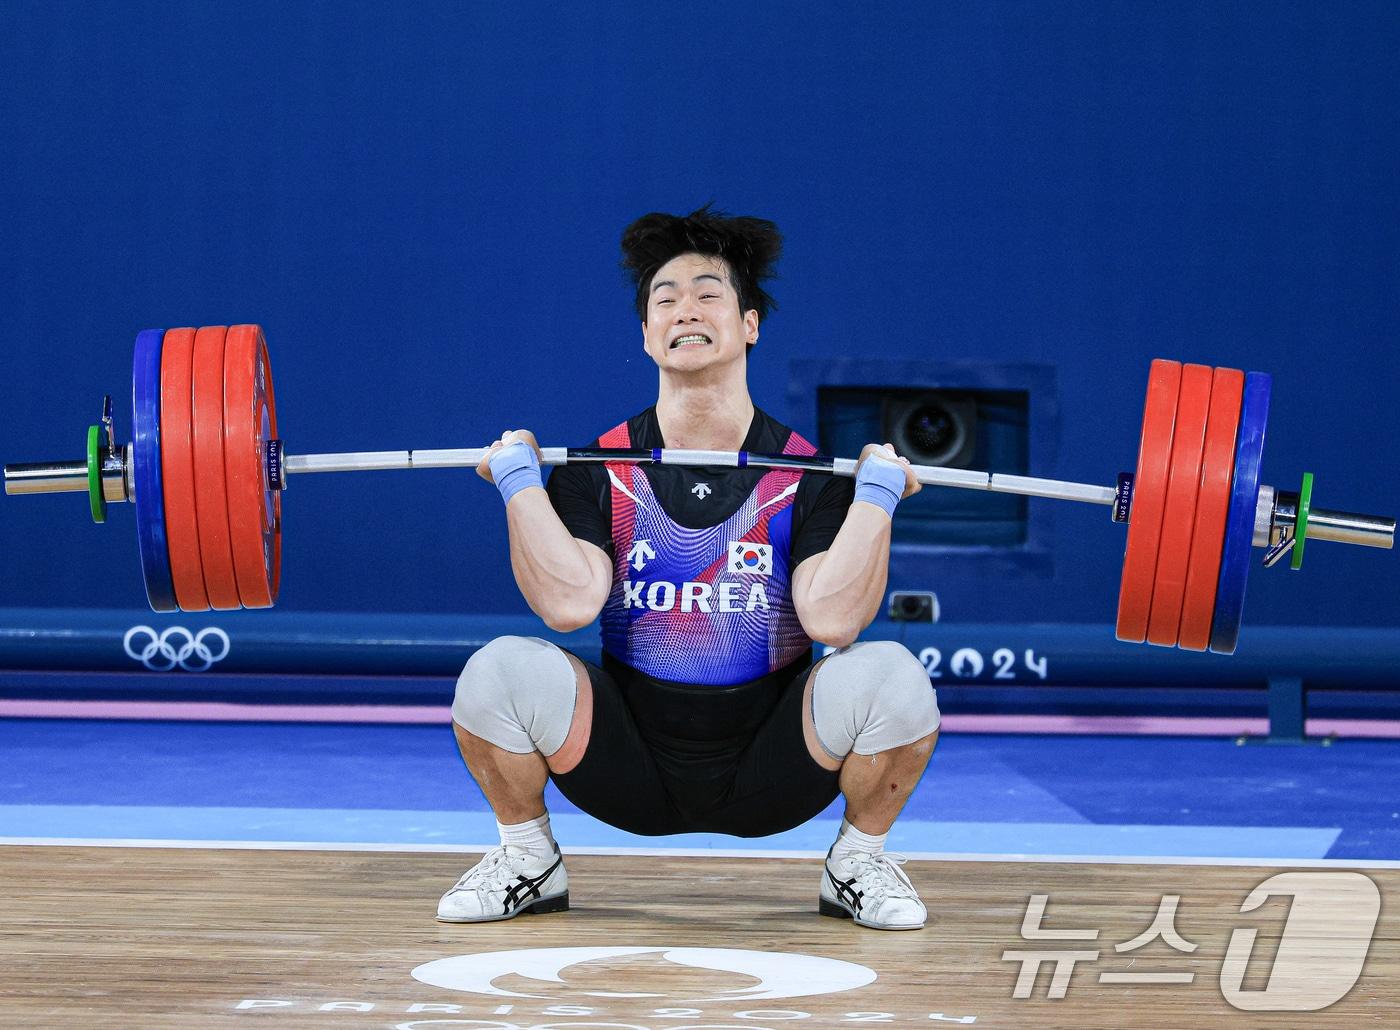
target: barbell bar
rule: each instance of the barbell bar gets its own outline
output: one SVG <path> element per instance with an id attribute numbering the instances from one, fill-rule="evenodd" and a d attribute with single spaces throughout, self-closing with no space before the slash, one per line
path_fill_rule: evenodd
<path id="1" fill-rule="evenodd" d="M 796 459 L 791 456 L 672 449 L 654 450 L 625 450 L 540 447 L 542 466 L 609 463 L 783 469 L 852 476 L 858 463 L 855 459 Z M 453 468 L 475 468 L 488 451 L 484 448 L 466 449 L 412 450 L 283 455 L 283 474 Z M 972 489 L 1113 506 L 1125 488 L 1021 476 L 914 465 L 915 478 L 924 485 Z M 1314 508 L 1309 516 L 1307 538 L 1385 549 L 1393 547 L 1395 522 L 1393 518 Z M 4 466 L 5 492 L 12 495 L 89 492 L 88 465 L 85 461 L 11 463 Z M 115 503 L 133 500 L 129 446 L 106 452 L 102 457 L 101 475 L 105 500 Z M 1277 542 L 1279 531 L 1295 525 L 1298 494 L 1260 486 L 1260 506 L 1266 526 L 1273 526 L 1272 541 Z M 1265 547 L 1264 537 L 1255 535 L 1253 547 Z M 274 489 L 285 490 L 285 482 L 279 482 Z"/>
<path id="2" fill-rule="evenodd" d="M 101 426 L 91 428 L 86 460 L 6 464 L 3 470 L 6 494 L 87 492 L 95 520 L 108 504 L 134 500 L 148 601 L 158 611 L 271 607 L 280 586 L 281 496 L 294 474 L 429 468 L 475 468 L 487 453 L 485 447 L 287 455 L 278 434 L 269 356 L 260 326 L 146 330 L 137 336 L 133 369 L 133 443 L 115 445 L 108 402 Z M 1129 523 L 1116 631 L 1121 640 L 1232 654 L 1237 646 L 1250 548 L 1266 547 L 1265 564 L 1272 565 L 1308 539 L 1393 548 L 1395 518 L 1311 507 L 1311 473 L 1300 495 L 1258 483 L 1271 388 L 1270 376 L 1157 359 L 1151 365 L 1137 469 L 1110 486 L 932 466 L 912 466 L 922 485 L 986 491 L 1110 506 L 1114 521 Z M 542 447 L 541 464 L 648 464 L 742 468 L 855 476 L 857 459 L 689 450 Z"/>

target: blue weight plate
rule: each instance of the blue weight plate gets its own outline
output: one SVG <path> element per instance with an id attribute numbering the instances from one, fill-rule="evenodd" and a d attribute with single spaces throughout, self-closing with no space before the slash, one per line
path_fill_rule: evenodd
<path id="1" fill-rule="evenodd" d="M 1252 557 L 1252 543 L 1258 496 L 1259 478 L 1271 389 L 1271 376 L 1265 373 L 1249 372 L 1245 381 L 1232 484 L 1209 645 L 1211 652 L 1232 655 L 1236 649 L 1242 618 L 1247 577 Z"/>
<path id="2" fill-rule="evenodd" d="M 160 449 L 160 391 L 163 330 L 153 329 L 140 332 L 136 340 L 133 364 L 133 420 L 132 479 L 138 539 L 146 591 L 150 607 L 157 612 L 169 612 L 178 610 L 171 572 L 166 533 Z"/>

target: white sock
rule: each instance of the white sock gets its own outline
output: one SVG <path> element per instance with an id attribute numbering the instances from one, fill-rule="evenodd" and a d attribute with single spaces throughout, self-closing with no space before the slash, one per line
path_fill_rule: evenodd
<path id="1" fill-rule="evenodd" d="M 548 812 L 536 819 L 509 825 L 497 823 L 502 845 L 508 845 L 523 850 L 540 859 L 552 859 L 556 851 L 556 845 L 551 833 Z"/>
<path id="2" fill-rule="evenodd" d="M 839 834 L 831 852 L 831 860 L 838 861 L 857 853 L 876 855 L 883 851 L 888 832 L 877 835 L 867 834 L 856 828 L 843 818 Z"/>

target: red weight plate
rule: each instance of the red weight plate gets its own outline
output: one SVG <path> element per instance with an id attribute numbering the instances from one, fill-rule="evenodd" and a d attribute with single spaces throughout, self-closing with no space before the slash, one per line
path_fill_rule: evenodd
<path id="1" fill-rule="evenodd" d="M 229 522 L 239 596 L 245 608 L 271 607 L 277 596 L 280 550 L 280 495 L 270 484 L 267 465 L 267 442 L 275 438 L 276 428 L 268 354 L 261 328 L 255 325 L 237 325 L 228 329 L 224 357 L 224 451 Z"/>
<path id="2" fill-rule="evenodd" d="M 1219 569 L 1233 479 L 1236 439 L 1242 403 L 1244 376 L 1238 369 L 1216 368 L 1214 373 L 1206 432 L 1199 493 L 1177 644 L 1181 648 L 1194 651 L 1205 651 L 1210 641 Z"/>
<path id="3" fill-rule="evenodd" d="M 192 426 L 196 508 L 203 573 L 210 606 L 217 610 L 232 610 L 241 608 L 231 548 L 223 444 L 223 367 L 226 327 L 219 326 L 199 328 L 195 338 L 192 383 Z"/>
<path id="4" fill-rule="evenodd" d="M 1155 359 L 1150 369 L 1120 588 L 1115 636 L 1121 640 L 1141 643 L 1146 637 L 1167 488 L 1178 396 L 1183 370 L 1179 362 Z"/>
<path id="5" fill-rule="evenodd" d="M 1172 452 L 1147 634 L 1147 642 L 1161 646 L 1173 646 L 1177 643 L 1192 538 L 1194 532 L 1204 444 L 1214 372 L 1209 366 L 1190 364 L 1183 367 L 1172 444 Z"/>
<path id="6" fill-rule="evenodd" d="M 163 337 L 160 396 L 162 435 L 161 457 L 167 538 L 173 584 L 178 606 L 182 611 L 206 611 L 209 604 L 204 582 L 196 513 L 191 396 L 193 356 L 196 331 L 192 328 L 169 329 Z"/>

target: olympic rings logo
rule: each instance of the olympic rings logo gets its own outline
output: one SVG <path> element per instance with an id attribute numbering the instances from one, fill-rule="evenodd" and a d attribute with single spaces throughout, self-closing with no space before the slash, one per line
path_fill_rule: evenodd
<path id="1" fill-rule="evenodd" d="M 217 627 L 207 627 L 194 633 L 182 626 L 170 626 L 159 632 L 152 627 L 138 624 L 127 631 L 123 639 L 124 650 L 130 658 L 140 662 L 152 671 L 169 671 L 177 666 L 189 672 L 204 672 L 228 655 L 231 645 L 230 639 L 225 631 Z M 216 654 L 207 643 L 211 638 L 221 645 Z M 147 641 L 139 645 L 134 642 L 139 639 Z"/>

